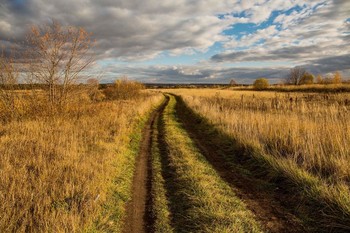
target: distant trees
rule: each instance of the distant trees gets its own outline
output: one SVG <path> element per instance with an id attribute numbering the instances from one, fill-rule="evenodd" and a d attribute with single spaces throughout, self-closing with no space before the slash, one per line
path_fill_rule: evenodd
<path id="1" fill-rule="evenodd" d="M 322 75 L 318 74 L 320 75 L 317 75 L 316 80 L 317 85 L 318 84 L 322 84 L 323 82 L 323 80 Z"/>
<path id="2" fill-rule="evenodd" d="M 323 77 L 320 75 L 319 74 L 316 78 L 316 83 L 319 84 L 341 84 L 343 82 L 341 73 L 338 71 L 337 71 L 333 74 L 329 74 L 324 77 Z"/>
<path id="3" fill-rule="evenodd" d="M 265 89 L 269 87 L 269 83 L 267 79 L 265 78 L 259 78 L 255 80 L 253 84 L 254 89 L 261 90 Z"/>
<path id="4" fill-rule="evenodd" d="M 322 77 L 320 74 L 316 76 L 316 79 L 311 73 L 307 72 L 304 68 L 300 67 L 295 67 L 291 69 L 289 74 L 286 78 L 286 84 L 297 85 L 314 84 L 312 83 L 323 84 L 340 84 L 343 82 L 341 74 L 338 70 L 333 74 L 329 74 L 325 76 L 327 77 Z"/>
<path id="5" fill-rule="evenodd" d="M 300 67 L 295 67 L 291 69 L 289 74 L 286 79 L 286 83 L 289 84 L 295 85 L 299 85 L 302 83 L 300 83 L 306 72 L 306 70 L 304 68 Z"/>
<path id="6" fill-rule="evenodd" d="M 336 84 L 341 84 L 342 82 L 342 77 L 339 71 L 336 71 L 334 74 L 333 79 L 333 83 Z"/>
<path id="7" fill-rule="evenodd" d="M 0 118 L 6 121 L 15 117 L 18 113 L 16 103 L 17 94 L 15 92 L 16 87 L 18 83 L 19 74 L 19 70 L 15 65 L 14 58 L 15 51 L 13 50 L 9 51 L 5 56 L 5 53 L 2 49 L 0 56 Z"/>
<path id="8" fill-rule="evenodd" d="M 301 85 L 313 84 L 314 82 L 314 77 L 311 73 L 307 72 L 305 72 L 301 79 L 299 83 Z"/>
<path id="9" fill-rule="evenodd" d="M 237 82 L 233 79 L 231 79 L 229 83 L 230 86 L 236 86 L 237 84 Z"/>

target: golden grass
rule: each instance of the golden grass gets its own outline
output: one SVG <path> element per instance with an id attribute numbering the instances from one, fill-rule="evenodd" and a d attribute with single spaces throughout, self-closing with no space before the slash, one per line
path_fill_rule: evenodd
<path id="1" fill-rule="evenodd" d="M 318 199 L 327 200 L 340 206 L 346 214 L 350 214 L 349 184 L 350 180 L 350 123 L 350 94 L 288 93 L 241 91 L 210 89 L 201 90 L 175 89 L 167 91 L 181 95 L 186 103 L 199 114 L 208 119 L 219 128 L 244 144 L 252 145 L 266 155 L 266 159 L 275 167 L 282 170 L 296 181 L 310 182 L 315 185 L 309 192 L 313 195 L 318 195 Z"/>
<path id="2" fill-rule="evenodd" d="M 350 92 L 350 84 L 348 83 L 344 83 L 342 84 L 315 84 L 295 85 L 276 85 L 270 86 L 266 89 L 270 91 L 292 92 Z M 252 86 L 241 87 L 237 86 L 239 87 L 232 87 L 229 89 L 236 90 L 245 90 L 245 89 L 249 90 L 253 90 L 255 88 Z"/>
<path id="3" fill-rule="evenodd" d="M 48 117 L 43 117 L 14 120 L 0 126 L 0 232 L 79 232 L 88 229 L 102 230 L 114 225 L 113 229 L 118 231 L 125 202 L 128 198 L 129 186 L 131 180 L 122 182 L 124 173 L 128 172 L 132 174 L 133 166 L 130 162 L 132 156 L 127 156 L 129 143 L 140 118 L 148 112 L 152 106 L 160 102 L 162 95 L 148 94 L 142 98 L 134 100 L 93 103 L 85 102 L 80 104 L 77 114 Z M 116 213 L 106 210 L 104 206 L 110 201 L 112 195 L 125 195 L 117 197 L 120 202 Z"/>

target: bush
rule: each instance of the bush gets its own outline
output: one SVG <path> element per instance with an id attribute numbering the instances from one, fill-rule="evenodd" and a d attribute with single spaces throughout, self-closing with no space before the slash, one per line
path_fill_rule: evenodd
<path id="1" fill-rule="evenodd" d="M 267 79 L 265 78 L 258 78 L 260 79 L 256 79 L 253 85 L 254 87 L 254 89 L 260 90 L 265 89 L 269 87 L 269 83 Z"/>
<path id="2" fill-rule="evenodd" d="M 305 72 L 305 73 L 302 77 L 299 84 L 302 85 L 313 84 L 314 82 L 314 77 L 311 73 Z"/>
<path id="3" fill-rule="evenodd" d="M 110 100 L 121 99 L 131 99 L 139 96 L 142 89 L 144 89 L 144 85 L 143 84 L 136 81 L 131 81 L 126 78 L 122 78 L 122 79 L 116 81 L 114 85 L 106 88 L 105 90 L 104 88 L 104 94 L 106 98 Z"/>

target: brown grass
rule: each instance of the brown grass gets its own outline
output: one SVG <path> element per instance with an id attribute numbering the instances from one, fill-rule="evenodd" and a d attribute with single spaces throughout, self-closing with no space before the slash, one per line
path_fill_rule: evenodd
<path id="1" fill-rule="evenodd" d="M 252 145 L 259 150 L 272 165 L 285 173 L 297 182 L 305 184 L 309 181 L 309 193 L 319 199 L 325 200 L 338 206 L 348 215 L 350 214 L 349 184 L 350 180 L 350 126 L 350 101 L 350 94 L 328 94 L 264 92 L 217 90 L 187 90 L 183 89 L 170 91 L 182 96 L 188 105 L 222 130 L 243 144 Z"/>
<path id="2" fill-rule="evenodd" d="M 94 222 L 98 221 L 99 227 L 110 224 L 120 225 L 120 223 L 110 223 L 111 216 L 101 216 L 101 213 L 114 214 L 104 210 L 103 206 L 114 192 L 115 180 L 122 179 L 124 172 L 134 169 L 127 166 L 125 154 L 134 129 L 140 117 L 145 115 L 155 103 L 160 101 L 162 95 L 148 94 L 143 97 L 133 100 L 92 103 L 87 100 L 77 105 L 72 105 L 67 114 L 43 117 L 22 117 L 0 125 L 0 232 L 75 232 L 87 229 L 95 229 Z M 129 187 L 118 187 L 126 189 Z"/>

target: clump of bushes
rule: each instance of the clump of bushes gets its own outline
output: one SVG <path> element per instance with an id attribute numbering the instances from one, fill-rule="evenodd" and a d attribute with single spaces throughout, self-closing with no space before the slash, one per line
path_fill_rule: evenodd
<path id="1" fill-rule="evenodd" d="M 269 81 L 265 78 L 258 78 L 260 79 L 256 79 L 254 83 L 253 82 L 254 89 L 258 90 L 262 90 L 268 88 L 269 86 Z"/>
<path id="2" fill-rule="evenodd" d="M 142 83 L 135 81 L 128 80 L 126 77 L 123 78 L 115 81 L 113 85 L 108 87 L 103 91 L 106 98 L 106 99 L 110 100 L 123 99 L 132 99 L 136 98 L 140 96 L 141 92 L 144 88 L 144 86 Z"/>

